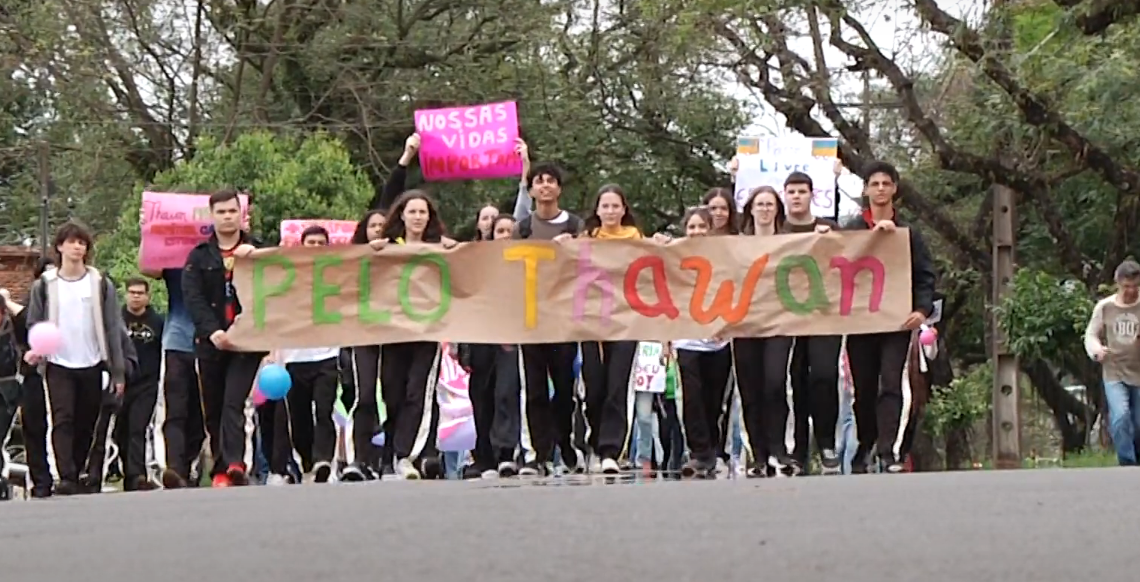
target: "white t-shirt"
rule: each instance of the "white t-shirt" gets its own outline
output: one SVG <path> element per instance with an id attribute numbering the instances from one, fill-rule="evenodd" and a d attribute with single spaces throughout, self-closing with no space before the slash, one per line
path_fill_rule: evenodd
<path id="1" fill-rule="evenodd" d="M 283 363 L 299 363 L 318 362 L 337 357 L 339 356 L 339 347 L 323 348 L 291 349 L 284 349 L 280 350 L 280 356 Z"/>
<path id="2" fill-rule="evenodd" d="M 89 274 L 78 280 L 70 281 L 61 278 L 57 278 L 57 294 L 56 298 L 59 320 L 57 325 L 62 337 L 61 346 L 56 354 L 49 357 L 49 361 L 59 366 L 74 369 L 88 368 L 98 365 L 102 359 L 98 336 L 95 325 L 94 308 L 93 304 L 98 298 L 94 297 Z"/>

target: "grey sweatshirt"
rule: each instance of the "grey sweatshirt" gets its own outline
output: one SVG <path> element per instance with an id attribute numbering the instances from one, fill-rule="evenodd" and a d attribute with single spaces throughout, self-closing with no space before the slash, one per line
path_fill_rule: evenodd
<path id="1" fill-rule="evenodd" d="M 107 367 L 113 385 L 125 383 L 126 363 L 123 347 L 126 327 L 121 315 L 121 311 L 113 283 L 93 267 L 87 267 L 89 281 L 92 286 L 93 297 L 100 297 L 102 302 L 94 303 L 93 315 L 102 361 Z M 58 295 L 58 275 L 56 269 L 44 273 L 33 285 L 27 316 L 27 324 L 29 329 L 37 323 L 47 321 L 59 325 L 59 311 L 55 300 Z"/>

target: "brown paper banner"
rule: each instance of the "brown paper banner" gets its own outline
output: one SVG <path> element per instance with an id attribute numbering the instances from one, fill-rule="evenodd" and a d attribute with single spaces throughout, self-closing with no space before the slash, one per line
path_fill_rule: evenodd
<path id="1" fill-rule="evenodd" d="M 542 241 L 505 241 L 462 244 L 448 251 L 436 245 L 391 245 L 376 254 L 367 246 L 277 248 L 237 262 L 234 280 L 244 313 L 230 331 L 230 339 L 242 350 L 367 345 L 421 340 L 510 344 L 597 340 L 656 340 L 868 333 L 898 330 L 911 310 L 911 274 L 907 231 L 901 228 L 896 233 L 862 232 L 768 236 L 726 236 L 683 239 L 663 246 L 649 241 L 604 241 L 580 239 L 560 244 Z"/>

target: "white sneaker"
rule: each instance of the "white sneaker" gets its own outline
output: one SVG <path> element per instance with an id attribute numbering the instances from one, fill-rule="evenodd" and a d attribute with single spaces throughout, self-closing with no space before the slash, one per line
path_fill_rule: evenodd
<path id="1" fill-rule="evenodd" d="M 267 477 L 266 485 L 273 486 L 279 486 L 288 485 L 289 481 L 287 477 L 283 475 L 276 474 L 272 474 Z"/>
<path id="2" fill-rule="evenodd" d="M 611 475 L 620 473 L 621 469 L 618 463 L 613 459 L 608 458 L 601 461 L 600 465 L 600 469 L 602 473 Z"/>
<path id="3" fill-rule="evenodd" d="M 484 471 L 480 475 L 481 479 L 496 479 L 500 476 L 498 470 L 494 469 L 489 469 Z"/>
<path id="4" fill-rule="evenodd" d="M 420 473 L 411 460 L 412 459 L 405 458 L 398 461 L 395 469 L 397 474 L 402 478 L 406 480 L 419 480 L 421 477 Z"/>
<path id="5" fill-rule="evenodd" d="M 589 457 L 588 470 L 589 473 L 598 473 L 602 472 L 602 464 L 599 458 L 595 454 L 591 453 Z"/>

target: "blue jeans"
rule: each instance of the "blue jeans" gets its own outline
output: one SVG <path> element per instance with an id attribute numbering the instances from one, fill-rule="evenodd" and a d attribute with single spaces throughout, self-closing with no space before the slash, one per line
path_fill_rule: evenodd
<path id="1" fill-rule="evenodd" d="M 638 467 L 645 467 L 650 465 L 653 458 L 664 462 L 664 455 L 659 434 L 660 430 L 658 418 L 653 409 L 656 394 L 648 392 L 637 392 L 635 402 L 635 419 L 634 428 L 635 438 L 630 452 L 634 458 Z"/>
<path id="2" fill-rule="evenodd" d="M 840 400 L 839 427 L 836 448 L 842 462 L 842 474 L 850 474 L 852 463 L 857 451 L 858 443 L 853 409 L 854 397 L 853 393 L 843 389 Z"/>
<path id="3" fill-rule="evenodd" d="M 450 451 L 446 451 L 442 453 L 442 460 L 444 468 L 444 472 L 445 478 L 453 480 L 461 478 L 463 469 L 462 464 L 465 453 Z"/>
<path id="4" fill-rule="evenodd" d="M 260 425 L 258 425 L 254 434 L 255 445 L 254 458 L 254 466 L 250 476 L 252 481 L 258 484 L 265 484 L 269 474 L 269 463 L 264 450 L 262 434 Z"/>
<path id="5" fill-rule="evenodd" d="M 1117 455 L 1119 464 L 1123 466 L 1128 465 L 1137 465 L 1136 445 L 1135 440 L 1140 434 L 1140 387 L 1119 381 L 1105 382 L 1105 395 L 1108 412 L 1109 430 Z"/>

